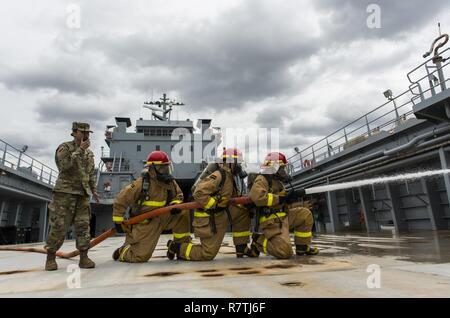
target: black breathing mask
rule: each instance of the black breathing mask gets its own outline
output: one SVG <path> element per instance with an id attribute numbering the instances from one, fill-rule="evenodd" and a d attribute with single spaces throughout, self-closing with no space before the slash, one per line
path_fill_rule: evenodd
<path id="1" fill-rule="evenodd" d="M 241 164 L 235 164 L 233 171 L 233 175 L 237 176 L 242 179 L 245 179 L 248 175 L 246 171 L 242 169 L 242 168 Z"/>
<path id="2" fill-rule="evenodd" d="M 292 178 L 288 172 L 286 168 L 286 166 L 281 166 L 283 167 L 279 167 L 278 171 L 275 173 L 275 177 L 281 181 L 284 182 L 288 182 L 292 181 Z"/>
<path id="3" fill-rule="evenodd" d="M 169 183 L 173 181 L 174 179 L 174 177 L 169 172 L 167 173 L 163 173 L 159 172 L 157 167 L 155 165 L 154 167 L 154 172 L 155 170 L 157 180 L 162 182 L 165 183 Z"/>

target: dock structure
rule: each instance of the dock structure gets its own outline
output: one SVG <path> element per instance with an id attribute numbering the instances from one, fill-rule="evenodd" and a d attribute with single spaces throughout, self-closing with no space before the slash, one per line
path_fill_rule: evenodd
<path id="1" fill-rule="evenodd" d="M 293 183 L 295 188 L 306 188 L 314 186 L 417 171 L 446 169 L 450 168 L 450 114 L 449 63 L 441 63 L 449 58 L 450 49 L 446 49 L 415 68 L 407 76 L 410 83 L 409 89 L 395 97 L 390 90 L 384 92 L 388 101 L 306 148 L 301 150 L 296 147 L 296 153 L 289 159 L 294 168 Z M 360 230 L 370 232 L 386 230 L 398 232 L 418 230 L 441 230 L 450 229 L 450 176 L 446 174 L 431 178 L 422 178 L 404 182 L 360 187 L 313 195 L 308 198 L 313 204 L 318 232 L 330 232 Z"/>
<path id="2" fill-rule="evenodd" d="M 26 243 L 42 241 L 45 239 L 48 228 L 48 204 L 51 200 L 52 194 L 52 190 L 58 176 L 58 172 L 50 167 L 44 164 L 26 153 L 27 148 L 25 145 L 21 150 L 0 139 L 0 244 Z"/>

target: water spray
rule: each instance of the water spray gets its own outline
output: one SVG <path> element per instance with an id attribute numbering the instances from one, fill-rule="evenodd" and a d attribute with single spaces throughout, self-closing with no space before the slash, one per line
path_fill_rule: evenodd
<path id="1" fill-rule="evenodd" d="M 305 189 L 305 193 L 308 194 L 322 193 L 327 192 L 339 190 L 359 187 L 369 185 L 381 184 L 399 181 L 404 181 L 417 179 L 427 177 L 450 173 L 450 169 L 444 169 L 440 170 L 435 170 L 423 171 L 411 173 L 400 174 L 391 176 L 379 177 L 341 183 L 331 184 L 320 186 L 313 187 Z"/>

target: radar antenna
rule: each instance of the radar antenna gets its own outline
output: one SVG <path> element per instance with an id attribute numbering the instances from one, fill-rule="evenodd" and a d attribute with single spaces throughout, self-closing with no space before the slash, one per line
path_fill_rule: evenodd
<path id="1" fill-rule="evenodd" d="M 152 114 L 153 118 L 157 120 L 166 121 L 170 120 L 171 113 L 173 109 L 173 106 L 183 106 L 184 104 L 168 98 L 166 94 L 164 93 L 162 98 L 161 99 L 157 101 L 152 101 L 154 100 L 144 102 L 144 103 L 143 107 L 152 110 Z M 158 106 L 156 107 L 152 106 L 154 105 Z"/>

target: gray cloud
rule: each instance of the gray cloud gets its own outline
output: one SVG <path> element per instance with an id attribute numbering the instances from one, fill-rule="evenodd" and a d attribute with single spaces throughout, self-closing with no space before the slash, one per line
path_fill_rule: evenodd
<path id="1" fill-rule="evenodd" d="M 125 69 L 131 69 L 135 74 L 129 79 L 134 88 L 147 92 L 152 88 L 172 89 L 201 109 L 211 108 L 220 109 L 239 108 L 245 103 L 251 101 L 259 101 L 271 96 L 284 94 L 294 88 L 294 81 L 288 69 L 291 65 L 309 57 L 318 50 L 318 43 L 312 41 L 307 32 L 299 33 L 297 24 L 289 19 L 283 18 L 290 12 L 288 7 L 265 7 L 254 1 L 248 1 L 221 14 L 217 20 L 186 26 L 181 30 L 174 26 L 167 26 L 164 36 L 140 32 L 122 36 L 96 36 L 86 39 L 83 44 L 84 49 L 102 51 L 111 61 Z"/>
<path id="2" fill-rule="evenodd" d="M 221 112 L 222 127 L 234 124 L 234 118 L 242 108 L 255 115 L 247 120 L 262 127 L 282 127 L 281 148 L 302 147 L 342 126 L 376 105 L 371 103 L 386 86 L 397 89 L 386 82 L 392 74 L 404 72 L 399 65 L 417 54 L 418 60 L 423 52 L 414 53 L 417 33 L 426 25 L 434 24 L 442 9 L 450 9 L 447 1 L 390 1 L 384 0 L 376 2 L 381 6 L 382 29 L 369 29 L 366 25 L 368 0 L 314 1 L 309 6 L 307 2 L 251 0 L 234 4 L 206 17 L 195 18 L 178 13 L 174 15 L 166 9 L 153 15 L 152 6 L 161 11 L 162 2 L 140 4 L 149 7 L 149 12 L 138 12 L 148 21 L 136 20 L 136 8 L 123 4 L 112 4 L 107 1 L 100 2 L 82 1 L 82 29 L 75 32 L 65 29 L 61 17 L 50 16 L 54 37 L 45 50 L 36 50 L 15 59 L 1 61 L 0 81 L 8 92 L 4 102 L 10 104 L 14 96 L 28 96 L 40 126 L 52 138 L 63 131 L 69 133 L 70 123 L 75 120 L 90 122 L 99 130 L 116 115 L 132 116 L 134 106 L 152 93 L 167 91 L 171 96 L 179 97 L 188 104 L 187 112 L 191 111 L 204 117 Z M 271 99 L 286 101 L 288 105 L 299 103 L 297 107 L 289 107 L 289 114 L 276 110 L 272 113 L 267 110 Z M 7 43 L 11 55 L 27 52 L 24 46 Z M 51 159 L 55 144 L 61 140 L 59 135 L 48 149 L 38 141 L 40 149 L 47 149 Z M 37 26 L 33 31 L 37 41 L 47 30 Z M 311 107 L 314 117 L 307 115 L 305 107 L 308 103 Z M 346 90 L 364 93 L 349 97 Z M 108 20 L 117 17 L 121 21 L 117 25 Z M 423 45 L 426 50 L 434 34 Z M 5 134 L 3 127 L 2 135 L 15 140 L 11 134 Z M 12 106 L 20 106 L 21 100 Z M 20 117 L 20 111 L 13 116 Z"/>
<path id="3" fill-rule="evenodd" d="M 417 0 L 402 1 L 382 0 L 375 1 L 369 0 L 346 0 L 340 1 L 324 0 L 322 1 L 314 1 L 315 8 L 320 12 L 326 13 L 326 16 L 321 18 L 321 24 L 326 35 L 328 41 L 343 43 L 341 42 L 353 41 L 359 38 L 392 38 L 405 37 L 412 33 L 421 29 L 425 23 L 429 22 L 432 18 L 438 16 L 441 11 L 445 8 L 449 9 L 449 2 L 445 0 L 431 0 L 427 1 Z M 379 5 L 381 12 L 381 28 L 377 29 L 369 29 L 367 26 L 367 17 L 370 15 L 366 11 L 369 4 L 374 4 Z"/>
<path id="4" fill-rule="evenodd" d="M 40 121 L 44 123 L 54 124 L 57 123 L 63 126 L 67 126 L 74 121 L 88 122 L 94 125 L 102 123 L 111 118 L 110 110 L 106 107 L 101 107 L 103 103 L 93 100 L 85 100 L 72 95 L 56 95 L 40 100 L 36 108 L 36 112 Z"/>
<path id="5" fill-rule="evenodd" d="M 325 133 L 330 133 L 338 129 L 343 125 L 341 121 L 336 120 L 326 117 L 321 120 L 313 120 L 315 121 L 307 120 L 297 121 L 291 124 L 287 127 L 287 131 L 292 134 L 297 135 L 309 137 L 314 136 L 319 136 Z"/>
<path id="6" fill-rule="evenodd" d="M 105 81 L 101 76 L 101 71 L 93 61 L 87 59 L 83 60 L 82 57 L 75 55 L 68 57 L 41 57 L 39 63 L 34 65 L 22 65 L 11 68 L 4 68 L 0 73 L 0 80 L 6 87 L 14 89 L 26 89 L 30 90 L 43 89 L 48 89 L 66 93 L 71 93 L 80 95 L 93 94 L 99 94 Z"/>
<path id="7" fill-rule="evenodd" d="M 275 106 L 268 106 L 270 107 L 266 107 L 256 114 L 255 121 L 260 127 L 269 128 L 273 128 L 282 127 L 286 118 L 289 118 L 289 114 L 287 112 L 281 111 L 280 110 L 280 109 Z"/>

